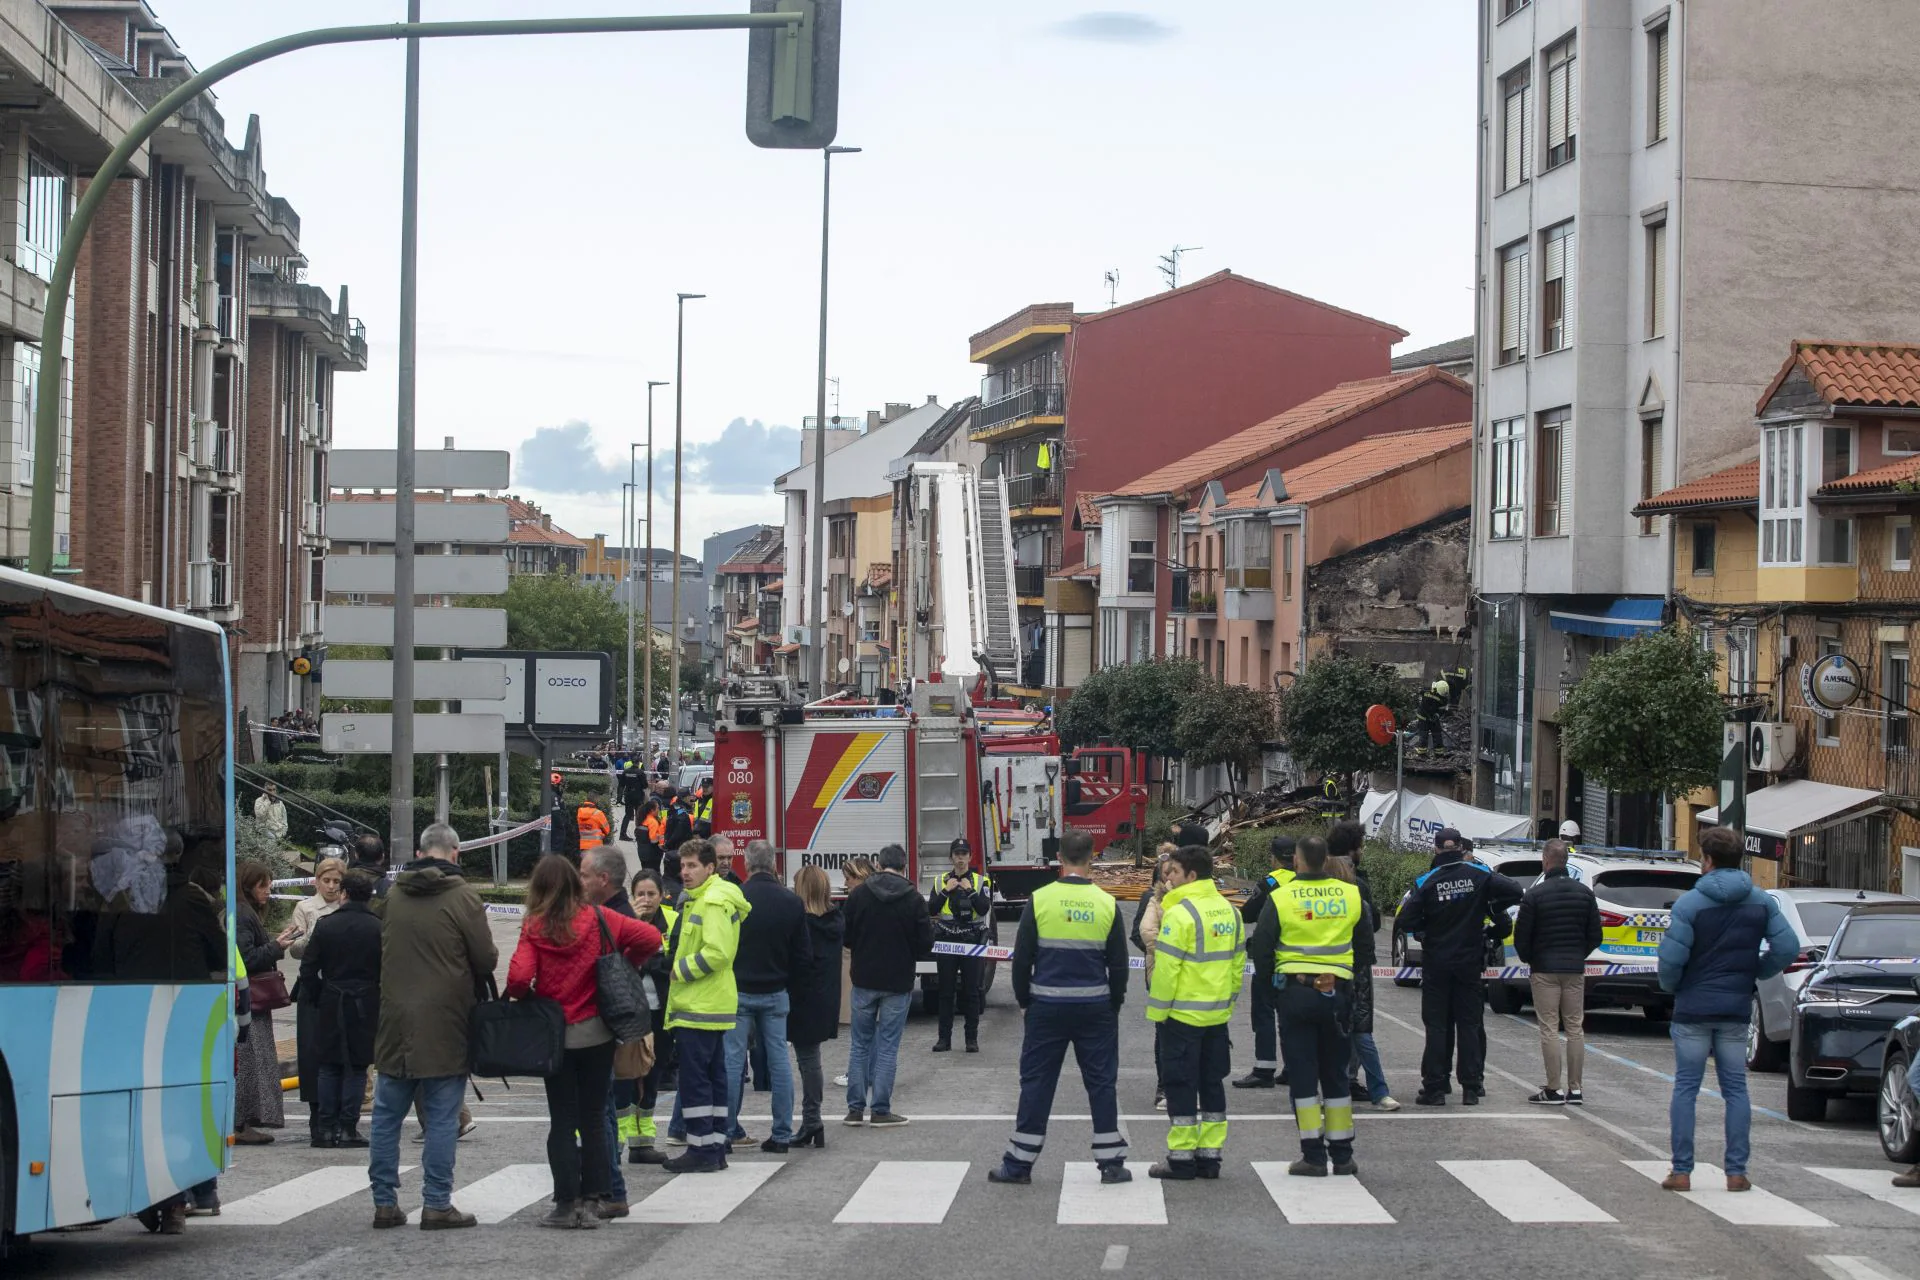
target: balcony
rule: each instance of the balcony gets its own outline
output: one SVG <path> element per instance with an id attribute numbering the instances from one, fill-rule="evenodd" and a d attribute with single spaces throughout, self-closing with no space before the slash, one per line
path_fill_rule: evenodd
<path id="1" fill-rule="evenodd" d="M 301 518 L 300 531 L 302 538 L 310 540 L 324 540 L 324 532 L 322 524 L 323 510 L 322 504 L 306 499 L 300 505 Z"/>
<path id="2" fill-rule="evenodd" d="M 1255 622 L 1273 622 L 1275 617 L 1274 592 L 1266 588 L 1230 588 L 1223 592 L 1221 602 L 1222 617 L 1228 621 Z"/>
<path id="3" fill-rule="evenodd" d="M 1215 570 L 1201 568 L 1174 569 L 1172 573 L 1170 614 L 1200 617 L 1213 617 L 1219 604 L 1215 586 Z"/>
<path id="4" fill-rule="evenodd" d="M 244 322 L 244 317 L 239 308 L 237 298 L 230 294 L 219 294 L 216 308 L 216 329 L 223 343 L 239 343 L 242 339 L 241 328 Z"/>
<path id="5" fill-rule="evenodd" d="M 1057 383 L 1036 383 L 982 405 L 977 412 L 970 438 L 978 442 L 1011 438 L 1039 425 L 1061 425 L 1064 420 L 1064 386 Z"/>
<path id="6" fill-rule="evenodd" d="M 300 606 L 300 626 L 302 635 L 319 635 L 322 631 L 322 603 L 318 601 L 304 601 Z"/>
<path id="7" fill-rule="evenodd" d="M 1022 604 L 1037 604 L 1044 600 L 1047 577 L 1060 569 L 1059 563 L 1050 563 L 1035 565 L 1019 565 L 1014 568 L 1015 593 Z"/>
<path id="8" fill-rule="evenodd" d="M 188 605 L 190 609 L 203 611 L 224 610 L 232 607 L 232 568 L 227 562 L 208 560 L 189 563 L 188 590 Z"/>
<path id="9" fill-rule="evenodd" d="M 1920 751 L 1909 747 L 1889 746 L 1885 753 L 1885 774 L 1884 791 L 1890 795 L 1912 798 L 1920 798 Z"/>
<path id="10" fill-rule="evenodd" d="M 210 419 L 203 419 L 192 422 L 189 447 L 191 464 L 198 469 L 229 475 L 236 470 L 231 430 Z"/>
<path id="11" fill-rule="evenodd" d="M 1058 516 L 1061 511 L 1063 486 L 1058 468 L 1042 472 L 1010 477 L 1007 481 L 1008 506 L 1010 516 L 1015 519 L 1035 516 Z"/>

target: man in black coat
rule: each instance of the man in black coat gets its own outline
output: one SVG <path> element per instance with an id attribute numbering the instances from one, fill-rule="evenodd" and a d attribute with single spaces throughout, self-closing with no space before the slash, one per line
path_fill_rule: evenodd
<path id="1" fill-rule="evenodd" d="M 1596 898 L 1591 888 L 1571 873 L 1568 864 L 1569 846 L 1565 840 L 1553 839 L 1543 847 L 1543 876 L 1525 893 L 1514 928 L 1514 944 L 1520 960 L 1532 968 L 1531 983 L 1546 1077 L 1545 1087 L 1527 1100 L 1538 1105 L 1582 1104 L 1583 1100 L 1585 965 L 1590 954 L 1602 944 L 1602 926 Z M 1564 1051 L 1559 1032 L 1563 1025 L 1566 1033 Z M 1564 1063 L 1565 1091 L 1561 1088 Z"/>
<path id="2" fill-rule="evenodd" d="M 751 1035 L 766 1047 L 766 1064 L 772 1095 L 772 1130 L 761 1150 L 784 1155 L 792 1140 L 793 1083 L 787 1044 L 787 1021 L 793 993 L 807 975 L 813 960 L 804 904 L 779 880 L 777 855 L 770 842 L 750 841 L 744 853 L 748 878 L 740 887 L 751 908 L 742 923 L 732 971 L 738 991 L 738 1014 L 733 1028 L 727 1031 L 725 1044 L 729 1086 L 729 1136 L 732 1141 L 750 1141 L 738 1122 Z"/>
<path id="3" fill-rule="evenodd" d="M 1235 1088 L 1271 1088 L 1288 1083 L 1279 1061 L 1278 1011 L 1272 982 L 1274 949 L 1278 929 L 1268 936 L 1253 930 L 1248 946 L 1248 956 L 1254 967 L 1250 1002 L 1254 1056 L 1252 1070 L 1246 1075 L 1231 1082 Z M 1274 890 L 1293 879 L 1295 842 L 1291 836 L 1279 835 L 1272 838 L 1269 849 L 1270 871 L 1259 880 L 1241 908 L 1243 919 L 1249 926 L 1257 926 Z"/>
<path id="4" fill-rule="evenodd" d="M 1507 911 L 1522 902 L 1523 892 L 1514 881 L 1466 858 L 1466 843 L 1457 830 L 1447 827 L 1438 834 L 1433 865 L 1417 879 L 1400 916 L 1404 932 L 1423 937 L 1422 1014 L 1427 1038 L 1422 1060 L 1422 1087 L 1415 1104 L 1444 1107 L 1450 1088 L 1450 1075 L 1457 1047 L 1459 1076 L 1465 1105 L 1477 1105 L 1484 1096 L 1485 1040 L 1482 969 L 1490 936 L 1506 937 L 1511 926 Z"/>
<path id="5" fill-rule="evenodd" d="M 630 833 L 640 813 L 645 797 L 646 786 L 638 763 L 630 760 L 625 766 L 619 778 L 618 796 L 623 811 L 618 837 L 622 842 L 630 838 Z"/>
<path id="6" fill-rule="evenodd" d="M 318 921 L 302 955 L 298 981 L 299 1001 L 311 1009 L 312 1057 L 317 1067 L 316 1112 L 309 1145 L 316 1148 L 366 1148 L 370 1144 L 357 1130 L 379 1017 L 383 925 L 370 906 L 376 881 L 362 869 L 349 870 L 343 881 L 344 900 L 338 908 Z"/>

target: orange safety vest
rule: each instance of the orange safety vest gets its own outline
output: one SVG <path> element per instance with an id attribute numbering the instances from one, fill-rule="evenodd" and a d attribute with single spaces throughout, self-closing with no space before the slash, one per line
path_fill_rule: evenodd
<path id="1" fill-rule="evenodd" d="M 651 842 L 657 846 L 663 842 L 666 822 L 664 817 L 656 808 L 655 812 L 643 819 L 643 825 Z"/>
<path id="2" fill-rule="evenodd" d="M 580 846 L 583 850 L 597 847 L 611 836 L 610 825 L 605 815 L 595 806 L 583 805 L 577 810 L 576 820 L 580 835 Z"/>

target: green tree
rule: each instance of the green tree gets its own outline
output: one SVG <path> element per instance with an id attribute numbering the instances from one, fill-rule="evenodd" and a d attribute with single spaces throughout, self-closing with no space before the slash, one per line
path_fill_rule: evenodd
<path id="1" fill-rule="evenodd" d="M 1198 663 L 1189 659 L 1173 658 L 1100 668 L 1078 686 L 1057 716 L 1057 726 L 1069 747 L 1108 740 L 1154 756 L 1179 756 L 1182 750 L 1174 729 L 1181 710 L 1196 693 L 1204 678 Z"/>
<path id="2" fill-rule="evenodd" d="M 1408 722 L 1414 699 L 1409 684 L 1389 670 L 1355 656 L 1323 655 L 1312 660 L 1286 692 L 1281 711 L 1281 727 L 1292 756 L 1308 774 L 1333 773 L 1343 776 L 1362 771 L 1391 767 L 1395 758 L 1394 745 L 1378 746 L 1367 734 L 1364 717 L 1369 706 L 1382 703 L 1392 709 L 1401 724 Z"/>
<path id="3" fill-rule="evenodd" d="M 1264 744 L 1276 738 L 1277 723 L 1273 699 L 1265 690 L 1204 678 L 1182 704 L 1173 729 L 1184 762 L 1196 766 L 1227 765 L 1233 789 L 1244 791 L 1250 771 L 1259 764 Z"/>
<path id="4" fill-rule="evenodd" d="M 614 701 L 616 720 L 624 714 L 625 703 L 627 614 L 610 587 L 584 583 L 568 573 L 514 575 L 504 596 L 466 599 L 458 602 L 464 606 L 505 608 L 508 618 L 507 648 L 515 650 L 605 652 L 614 659 Z M 657 649 L 652 652 L 654 709 L 663 711 L 670 703 L 670 655 Z M 634 679 L 641 682 L 647 654 L 636 617 Z M 637 707 L 641 690 L 635 689 Z"/>
<path id="5" fill-rule="evenodd" d="M 1669 799 L 1717 781 L 1725 709 L 1716 687 L 1714 657 L 1685 634 L 1669 628 L 1630 640 L 1614 651 L 1592 659 L 1585 674 L 1562 700 L 1560 715 L 1561 747 L 1568 763 L 1616 791 L 1650 793 Z"/>

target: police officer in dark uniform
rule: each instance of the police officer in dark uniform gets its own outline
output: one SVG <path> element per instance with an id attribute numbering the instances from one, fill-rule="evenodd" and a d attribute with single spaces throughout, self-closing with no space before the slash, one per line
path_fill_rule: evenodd
<path id="1" fill-rule="evenodd" d="M 1272 950 L 1259 950 L 1260 936 L 1254 933 L 1249 939 L 1248 954 L 1255 971 L 1250 988 L 1254 1054 L 1253 1067 L 1249 1073 L 1231 1082 L 1234 1088 L 1270 1088 L 1286 1083 L 1284 1073 L 1276 1082 L 1276 1073 L 1280 1072 L 1277 1012 L 1272 975 Z M 1258 883 L 1241 907 L 1243 921 L 1250 927 L 1259 923 L 1263 909 L 1275 891 L 1294 878 L 1295 842 L 1292 837 L 1280 835 L 1272 838 L 1269 851 L 1272 868 Z"/>
<path id="2" fill-rule="evenodd" d="M 991 924 L 992 892 L 990 879 L 972 868 L 969 841 L 962 836 L 950 843 L 951 868 L 929 897 L 928 906 L 936 941 L 975 946 L 987 942 Z M 936 953 L 939 1000 L 939 1032 L 932 1052 L 950 1052 L 956 1002 L 963 1017 L 966 1053 L 979 1052 L 978 1032 L 986 958 Z"/>
<path id="3" fill-rule="evenodd" d="M 1422 937 L 1422 1018 L 1427 1036 L 1422 1061 L 1422 1087 L 1415 1104 L 1423 1106 L 1445 1106 L 1457 1044 L 1458 1071 L 1465 1105 L 1477 1105 L 1483 1096 L 1486 1046 L 1482 976 L 1490 934 L 1506 937 L 1512 926 L 1507 910 L 1520 904 L 1524 893 L 1516 882 L 1467 857 L 1468 845 L 1457 830 L 1448 827 L 1438 834 L 1432 867 L 1417 879 L 1399 917 L 1403 930 Z"/>

